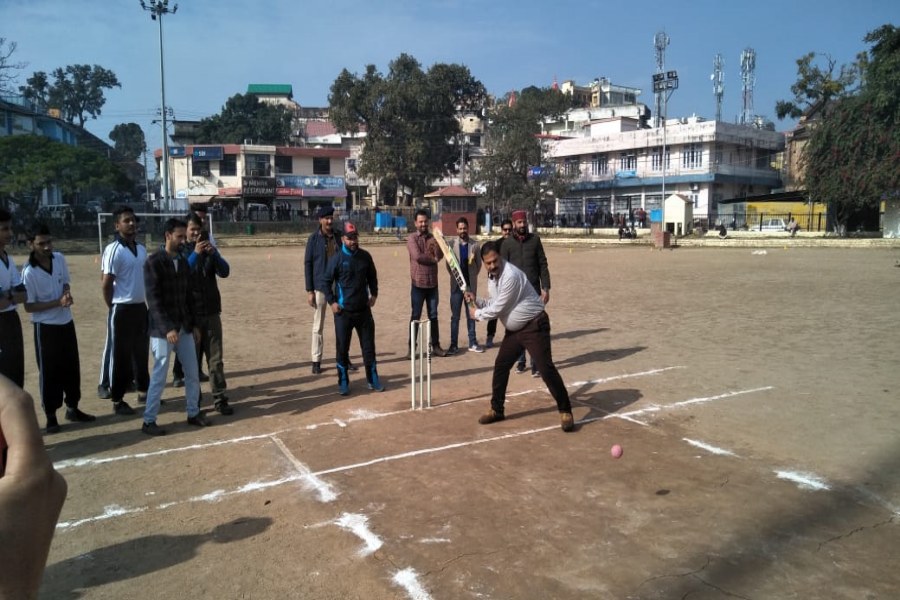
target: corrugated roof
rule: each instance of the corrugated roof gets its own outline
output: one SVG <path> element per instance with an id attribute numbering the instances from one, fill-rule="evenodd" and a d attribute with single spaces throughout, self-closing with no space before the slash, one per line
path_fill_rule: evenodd
<path id="1" fill-rule="evenodd" d="M 321 121 L 315 121 L 311 120 L 306 123 L 306 132 L 308 137 L 318 137 L 332 135 L 337 133 L 333 124 L 329 121 L 319 120 Z"/>
<path id="2" fill-rule="evenodd" d="M 268 95 L 286 95 L 292 98 L 292 85 L 288 84 L 249 84 L 247 90 L 247 94 Z"/>

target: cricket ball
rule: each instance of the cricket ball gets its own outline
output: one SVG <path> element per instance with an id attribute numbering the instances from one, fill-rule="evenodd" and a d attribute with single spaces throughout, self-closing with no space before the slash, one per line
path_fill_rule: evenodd
<path id="1" fill-rule="evenodd" d="M 616 444 L 611 447 L 611 448 L 610 452 L 612 457 L 617 459 L 621 457 L 623 454 L 623 449 L 620 445 Z"/>

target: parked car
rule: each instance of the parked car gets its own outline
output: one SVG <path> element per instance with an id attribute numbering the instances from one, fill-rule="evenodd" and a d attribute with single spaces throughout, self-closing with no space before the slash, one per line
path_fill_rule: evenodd
<path id="1" fill-rule="evenodd" d="M 787 223 L 781 218 L 764 218 L 761 222 L 759 230 L 764 231 L 787 231 Z"/>

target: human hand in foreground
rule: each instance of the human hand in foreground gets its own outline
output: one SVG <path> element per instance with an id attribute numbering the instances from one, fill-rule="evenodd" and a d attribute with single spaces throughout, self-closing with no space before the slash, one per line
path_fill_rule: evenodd
<path id="1" fill-rule="evenodd" d="M 0 558 L 0 598 L 28 599 L 37 597 L 51 542 L 67 490 L 67 484 L 61 475 L 55 471 L 47 453 L 38 427 L 32 397 L 0 374 L 0 448 L 3 454 L 3 462 L 0 466 Z"/>

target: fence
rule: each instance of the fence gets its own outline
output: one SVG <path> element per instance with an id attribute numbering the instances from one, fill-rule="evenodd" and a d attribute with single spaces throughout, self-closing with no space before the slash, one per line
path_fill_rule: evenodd
<path id="1" fill-rule="evenodd" d="M 712 224 L 714 227 L 719 224 L 723 224 L 730 230 L 771 230 L 774 222 L 783 221 L 785 226 L 794 219 L 799 226 L 801 231 L 821 232 L 826 230 L 827 218 L 825 214 L 821 212 L 811 214 L 807 213 L 737 213 L 720 215 Z M 709 230 L 710 219 L 695 219 L 694 225 L 695 229 Z"/>

